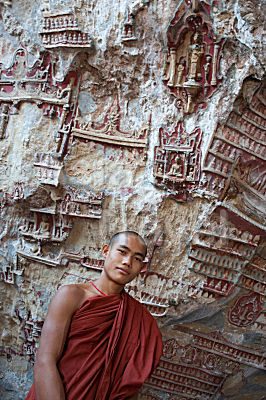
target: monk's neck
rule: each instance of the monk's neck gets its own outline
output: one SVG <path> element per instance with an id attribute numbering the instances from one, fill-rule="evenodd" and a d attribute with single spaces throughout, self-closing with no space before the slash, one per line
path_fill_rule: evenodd
<path id="1" fill-rule="evenodd" d="M 105 275 L 101 275 L 99 279 L 95 280 L 94 283 L 98 289 L 106 295 L 117 294 L 121 293 L 124 288 L 124 285 L 120 285 L 108 279 Z"/>

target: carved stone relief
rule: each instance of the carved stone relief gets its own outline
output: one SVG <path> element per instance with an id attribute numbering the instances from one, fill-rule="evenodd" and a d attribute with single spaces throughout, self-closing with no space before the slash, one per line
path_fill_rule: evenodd
<path id="1" fill-rule="evenodd" d="M 253 217 L 252 206 L 256 210 L 257 216 L 257 220 L 261 222 L 263 211 L 257 208 L 255 203 L 259 201 L 264 202 L 265 188 L 265 172 L 264 167 L 266 158 L 265 151 L 265 128 L 266 122 L 265 115 L 265 103 L 263 83 L 259 83 L 248 79 L 244 84 L 244 89 L 249 85 L 249 81 L 253 85 L 255 93 L 252 97 L 246 97 L 244 92 L 239 97 L 225 125 L 219 124 L 210 145 L 204 162 L 203 175 L 201 182 L 201 187 L 204 191 L 205 195 L 210 194 L 220 199 L 233 200 L 234 207 Z"/>
<path id="2" fill-rule="evenodd" d="M 161 128 L 159 134 L 160 146 L 155 147 L 154 174 L 157 187 L 165 188 L 176 200 L 184 202 L 193 199 L 193 191 L 199 180 L 200 176 L 201 153 L 200 148 L 202 132 L 198 127 L 189 134 L 185 132 L 183 124 L 180 121 L 176 126 L 174 132 L 170 133 Z"/>
<path id="3" fill-rule="evenodd" d="M 105 145 L 111 145 L 116 147 L 125 148 L 131 151 L 133 159 L 138 160 L 137 153 L 140 158 L 140 162 L 145 160 L 148 140 L 150 121 L 142 126 L 138 132 L 123 132 L 120 128 L 120 121 L 121 119 L 119 101 L 118 96 L 116 96 L 105 116 L 102 124 L 98 124 L 94 122 L 84 122 L 78 117 L 75 118 L 72 130 L 73 139 L 78 140 L 99 142 Z"/>
<path id="4" fill-rule="evenodd" d="M 71 13 L 62 12 L 52 13 L 48 11 L 43 12 L 44 18 L 42 24 L 42 29 L 40 32 L 42 39 L 42 43 L 44 47 L 48 49 L 61 48 L 84 48 L 91 49 L 93 46 L 93 42 L 91 36 L 87 33 L 82 32 L 80 28 L 76 17 Z"/>
<path id="5" fill-rule="evenodd" d="M 167 50 L 165 54 L 165 63 L 162 78 L 166 88 L 170 93 L 176 97 L 185 114 L 191 113 L 206 107 L 206 101 L 221 84 L 222 78 L 219 72 L 220 59 L 224 41 L 224 39 L 216 37 L 212 28 L 212 22 L 210 16 L 211 8 L 205 1 L 194 1 L 190 2 L 182 1 L 169 25 L 167 32 Z"/>

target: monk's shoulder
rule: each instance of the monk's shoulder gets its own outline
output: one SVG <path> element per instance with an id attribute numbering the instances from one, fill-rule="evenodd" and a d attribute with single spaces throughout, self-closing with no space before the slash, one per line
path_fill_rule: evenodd
<path id="1" fill-rule="evenodd" d="M 82 301 L 85 295 L 85 291 L 82 285 L 76 284 L 69 284 L 60 287 L 55 296 L 55 299 L 56 297 L 58 301 L 64 301 L 69 304 L 72 304 L 74 308 Z"/>

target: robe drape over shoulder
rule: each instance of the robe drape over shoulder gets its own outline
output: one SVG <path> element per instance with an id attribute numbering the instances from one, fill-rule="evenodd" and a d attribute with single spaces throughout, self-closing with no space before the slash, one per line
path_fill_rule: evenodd
<path id="1" fill-rule="evenodd" d="M 104 296 L 95 296 L 87 299 L 73 315 L 64 350 L 61 358 L 57 365 L 64 385 L 67 400 L 124 400 L 135 393 L 157 365 L 162 353 L 162 337 L 155 320 L 141 304 L 125 292 L 118 294 Z M 34 384 L 25 400 L 36 400 Z"/>

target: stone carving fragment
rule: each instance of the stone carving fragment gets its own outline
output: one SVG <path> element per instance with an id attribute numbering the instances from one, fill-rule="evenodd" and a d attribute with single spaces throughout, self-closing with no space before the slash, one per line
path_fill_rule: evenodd
<path id="1" fill-rule="evenodd" d="M 91 49 L 93 46 L 93 42 L 91 36 L 87 33 L 82 32 L 80 28 L 76 17 L 72 13 L 62 12 L 53 13 L 48 10 L 43 12 L 44 17 L 40 34 L 42 38 L 42 43 L 45 48 L 79 48 Z"/>
<path id="2" fill-rule="evenodd" d="M 156 147 L 155 148 L 154 173 L 156 185 L 166 190 L 173 195 L 176 200 L 183 202 L 193 199 L 193 191 L 199 180 L 200 176 L 200 168 L 201 154 L 200 147 L 202 135 L 202 131 L 198 128 L 194 129 L 189 135 L 184 129 L 183 123 L 178 122 L 173 133 L 169 133 L 161 128 L 159 134 L 160 146 Z"/>
<path id="3" fill-rule="evenodd" d="M 195 112 L 200 108 L 206 107 L 206 101 L 221 84 L 222 78 L 219 73 L 219 69 L 221 54 L 224 42 L 223 38 L 218 39 L 215 35 L 212 28 L 211 13 L 211 7 L 204 1 L 197 1 L 189 2 L 181 1 L 174 17 L 170 23 L 167 32 L 167 50 L 165 54 L 164 68 L 162 78 L 166 88 L 170 93 L 178 99 L 183 109 L 184 114 Z"/>

